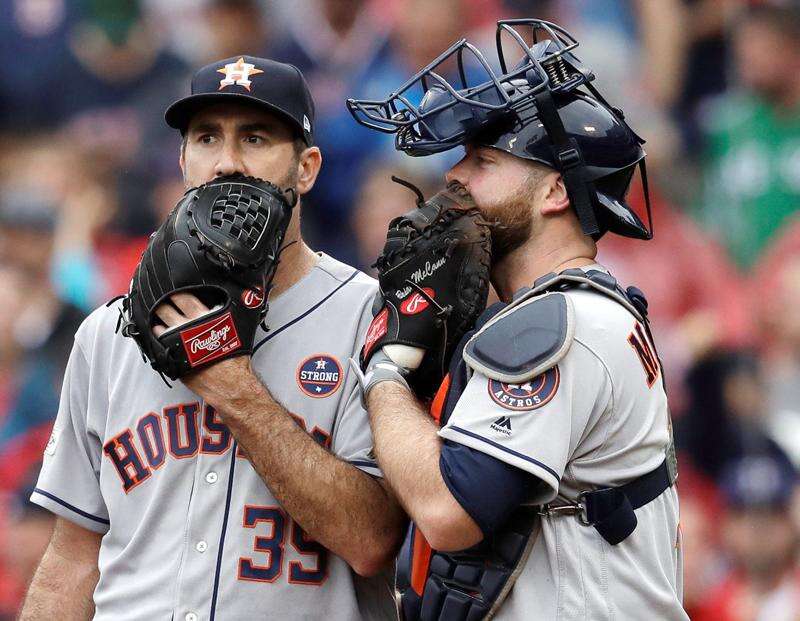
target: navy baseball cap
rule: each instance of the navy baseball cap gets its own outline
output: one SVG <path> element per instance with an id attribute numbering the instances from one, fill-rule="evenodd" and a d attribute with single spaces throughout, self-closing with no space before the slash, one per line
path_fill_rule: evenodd
<path id="1" fill-rule="evenodd" d="M 301 72 L 295 66 L 268 59 L 249 56 L 237 56 L 218 61 L 205 66 L 198 70 L 193 77 L 191 85 L 191 94 L 173 103 L 165 112 L 165 119 L 168 125 L 185 133 L 192 116 L 203 107 L 228 101 L 240 101 L 264 108 L 282 118 L 303 137 L 308 146 L 313 145 L 314 103 L 307 84 Z"/>
<path id="2" fill-rule="evenodd" d="M 720 487 L 725 501 L 732 507 L 742 509 L 765 507 L 782 508 L 789 506 L 798 480 L 798 474 L 785 455 L 773 455 L 767 453 L 739 458 L 727 464 L 722 473 Z"/>

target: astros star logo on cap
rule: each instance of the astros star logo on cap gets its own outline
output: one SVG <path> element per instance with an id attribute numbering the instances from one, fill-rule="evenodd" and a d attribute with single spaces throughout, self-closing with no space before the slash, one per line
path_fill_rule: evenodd
<path id="1" fill-rule="evenodd" d="M 250 77 L 264 72 L 256 68 L 254 64 L 245 62 L 244 58 L 240 57 L 235 63 L 228 63 L 222 68 L 217 69 L 217 72 L 225 74 L 225 77 L 220 82 L 219 91 L 228 86 L 237 85 L 243 86 L 246 90 L 250 91 L 251 82 Z"/>

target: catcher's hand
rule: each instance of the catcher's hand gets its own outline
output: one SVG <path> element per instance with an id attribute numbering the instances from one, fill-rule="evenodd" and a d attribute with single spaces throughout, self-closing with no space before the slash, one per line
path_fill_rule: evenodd
<path id="1" fill-rule="evenodd" d="M 370 359 L 380 350 L 400 366 L 411 372 L 407 379 L 419 397 L 426 398 L 432 396 L 446 373 L 450 359 L 459 341 L 485 308 L 488 294 L 491 245 L 491 232 L 488 224 L 470 201 L 449 190 L 444 190 L 425 202 L 417 189 L 419 198 L 418 208 L 390 222 L 386 244 L 376 263 L 380 290 L 374 318 L 369 328 L 360 359 L 362 370 L 370 370 Z M 420 362 L 403 361 L 392 353 L 396 344 L 418 349 L 424 353 Z"/>
<path id="2" fill-rule="evenodd" d="M 296 197 L 293 190 L 282 191 L 269 182 L 239 175 L 219 178 L 186 192 L 166 220 L 152 236 L 131 281 L 130 291 L 123 299 L 119 328 L 125 336 L 133 338 L 153 368 L 172 379 L 177 379 L 192 371 L 224 358 L 251 353 L 257 327 L 265 319 L 268 294 Z M 155 310 L 165 304 L 171 304 L 170 297 L 179 292 L 191 293 L 210 309 L 208 313 L 179 325 L 153 333 L 160 322 Z"/>

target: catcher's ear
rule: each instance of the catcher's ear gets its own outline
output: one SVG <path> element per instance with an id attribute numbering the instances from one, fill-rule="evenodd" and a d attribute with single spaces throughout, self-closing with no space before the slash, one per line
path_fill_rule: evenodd
<path id="1" fill-rule="evenodd" d="M 303 195 L 310 191 L 314 185 L 322 164 L 322 156 L 319 148 L 314 146 L 306 149 L 301 153 L 298 159 L 297 180 L 297 191 L 299 195 Z"/>
<path id="2" fill-rule="evenodd" d="M 553 172 L 544 177 L 536 191 L 541 193 L 537 197 L 541 202 L 541 213 L 544 215 L 553 215 L 567 211 L 570 206 L 569 197 L 563 180 L 560 174 Z"/>

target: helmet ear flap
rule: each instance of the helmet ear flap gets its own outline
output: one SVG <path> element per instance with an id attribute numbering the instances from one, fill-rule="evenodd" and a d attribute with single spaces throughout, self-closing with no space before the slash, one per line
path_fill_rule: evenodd
<path id="1" fill-rule="evenodd" d="M 636 163 L 595 180 L 596 196 L 597 202 L 596 211 L 600 232 L 596 239 L 609 232 L 631 238 L 648 240 L 653 237 L 652 221 L 644 160 Z M 641 168 L 642 186 L 648 224 L 644 223 L 643 219 L 632 207 L 628 197 L 637 167 Z"/>

